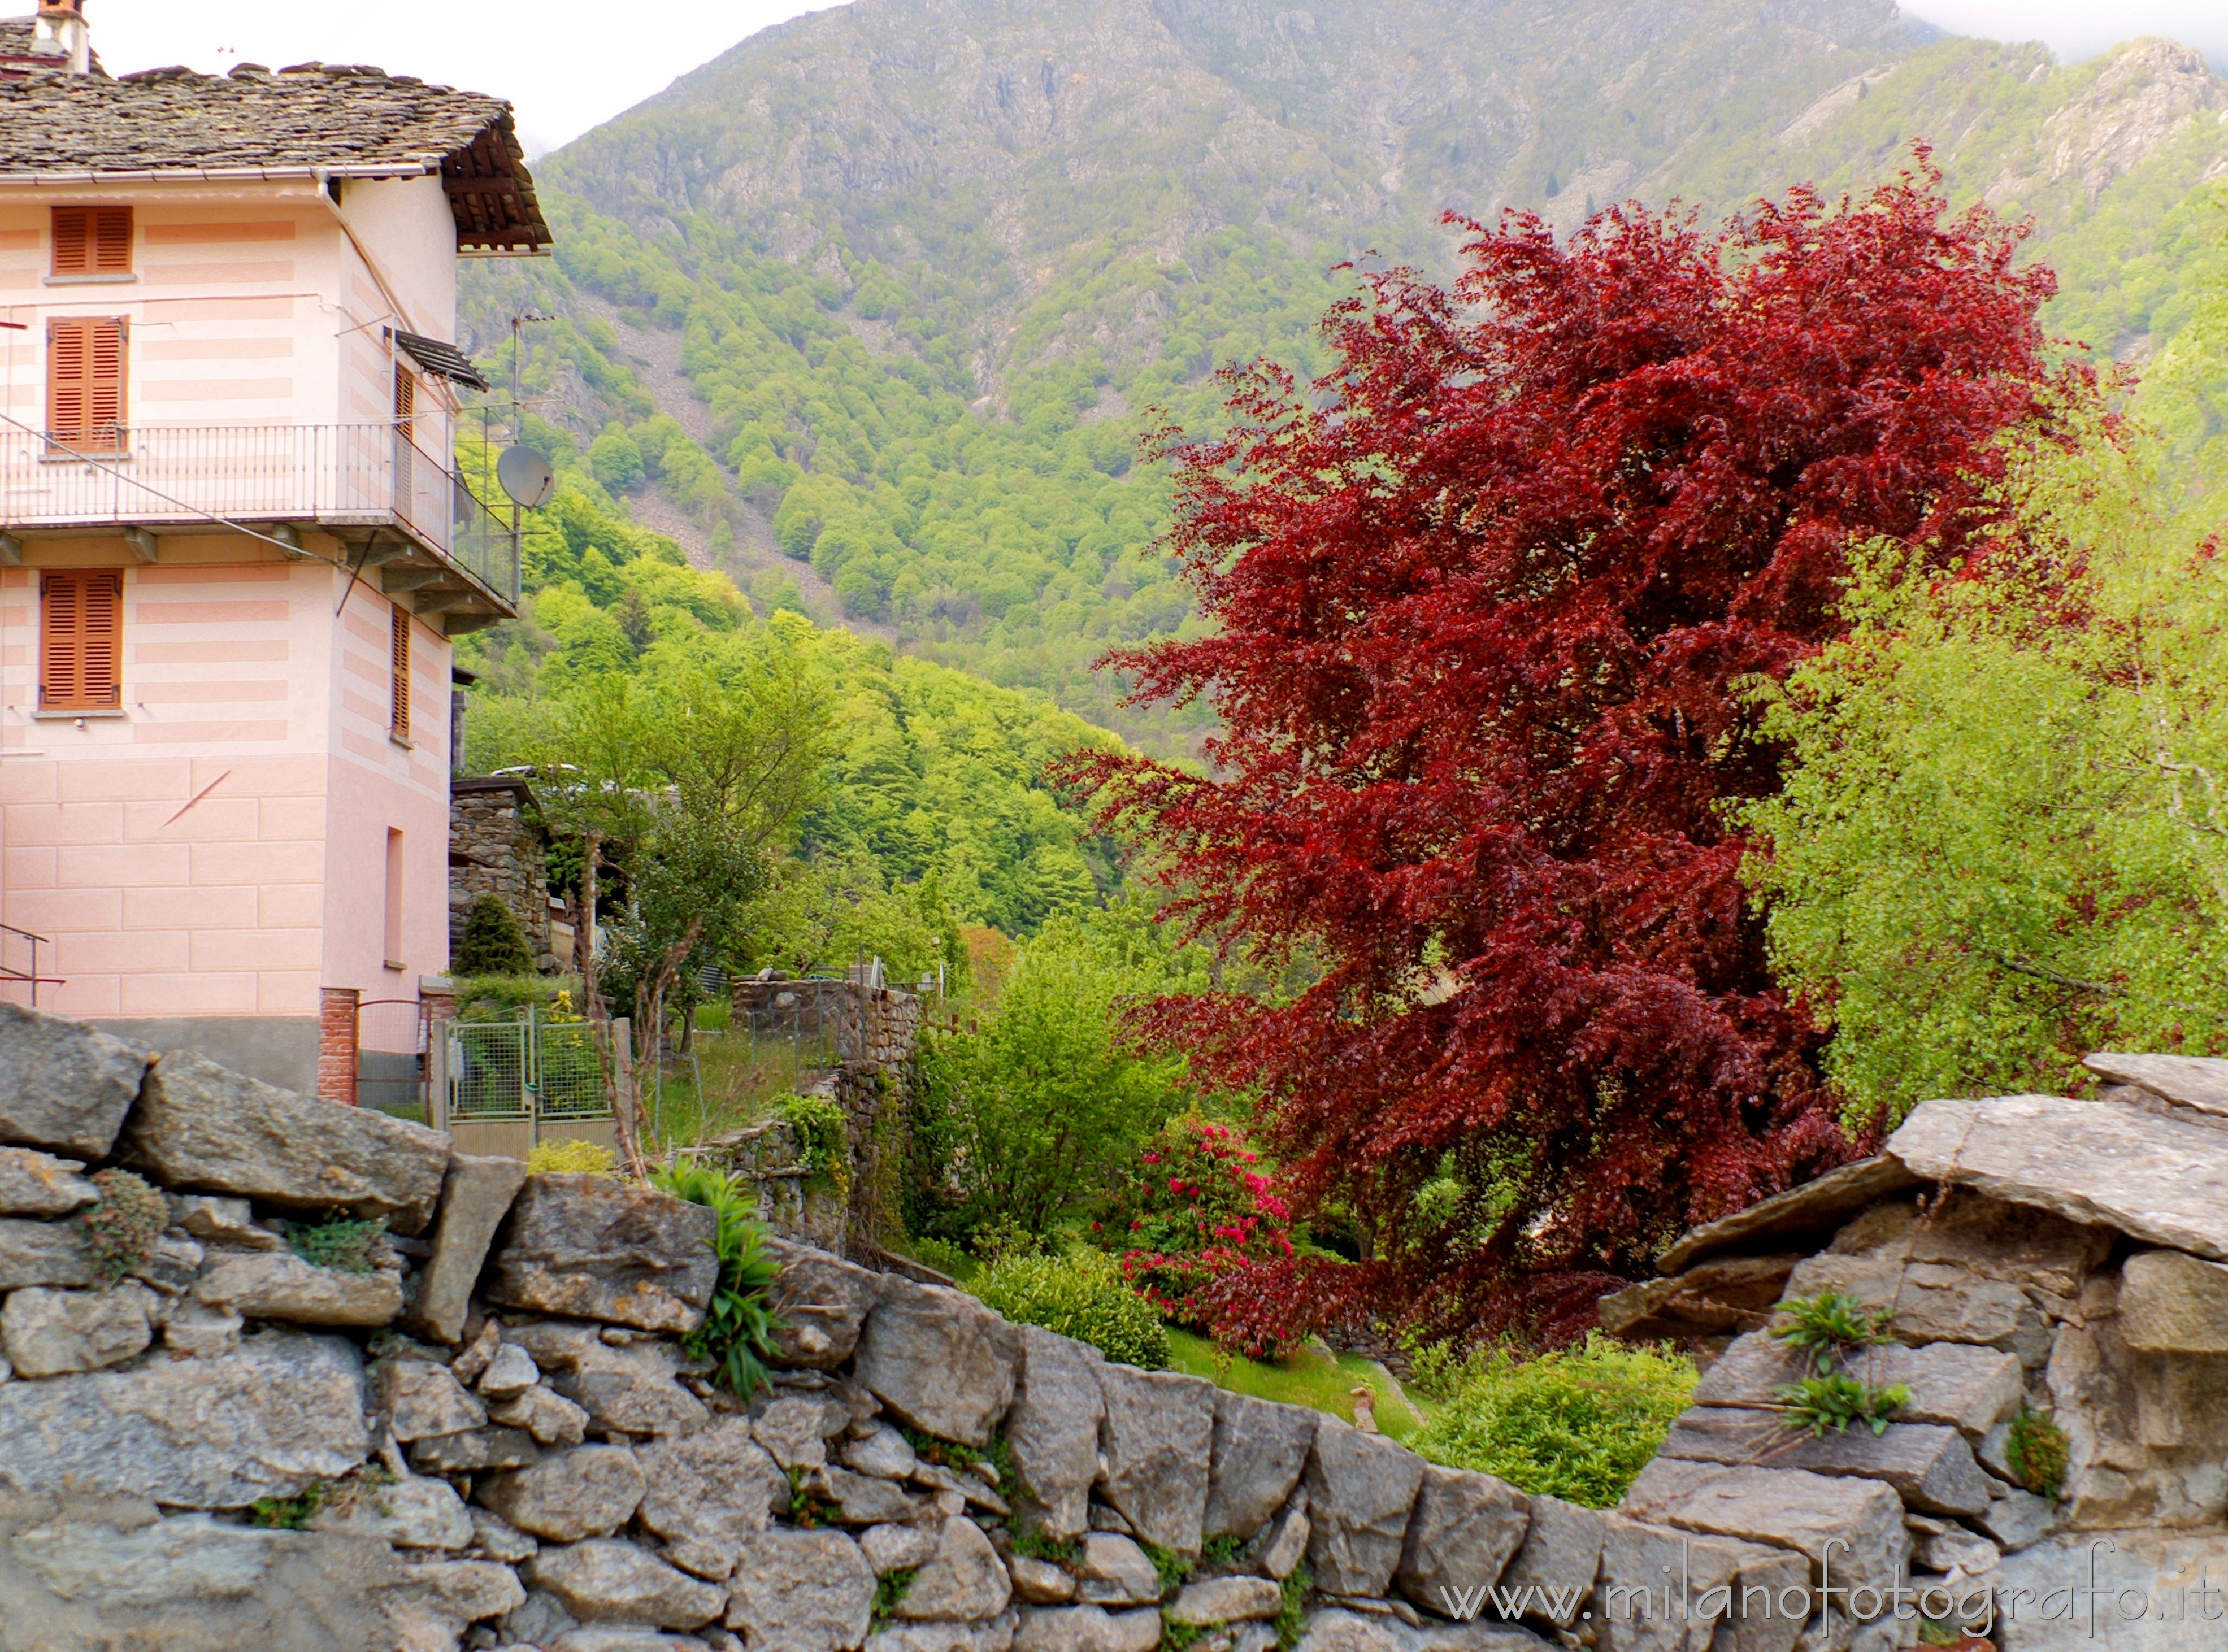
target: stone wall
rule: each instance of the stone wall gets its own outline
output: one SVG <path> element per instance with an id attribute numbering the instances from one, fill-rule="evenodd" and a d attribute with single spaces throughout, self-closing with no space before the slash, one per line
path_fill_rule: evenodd
<path id="1" fill-rule="evenodd" d="M 1088 1346 L 1002 1320 L 970 1297 L 776 1239 L 782 1328 L 769 1386 L 739 1399 L 682 1342 L 704 1319 L 717 1277 L 709 1210 L 599 1176 L 527 1175 L 517 1162 L 455 1156 L 444 1137 L 406 1123 L 253 1084 L 202 1061 L 157 1061 L 80 1026 L 0 1005 L 0 1327 L 12 1368 L 0 1398 L 0 1648 L 443 1652 L 464 1645 L 571 1652 L 1267 1652 L 1283 1638 L 1310 1652 L 1512 1652 L 1544 1644 L 1530 1629 L 1445 1619 L 1447 1592 L 1506 1579 L 1555 1587 L 1576 1619 L 1613 1521 L 1423 1461 L 1333 1418 L 1228 1393 L 1198 1378 L 1111 1365 Z M 78 1212 L 123 1208 L 124 1191 L 86 1174 L 99 1162 L 132 1166 L 163 1189 L 148 1247 L 104 1288 Z M 359 1272 L 311 1265 L 283 1224 L 340 1213 L 389 1223 Z M 1706 1552 L 1768 1571 L 1784 1553 L 1717 1542 Z"/>
<path id="2" fill-rule="evenodd" d="M 914 1051 L 925 1008 L 917 995 L 846 981 L 745 980 L 733 987 L 733 1025 L 775 1039 L 791 1036 L 828 1064 L 803 1084 L 803 1093 L 832 1098 L 846 1117 L 847 1159 L 841 1176 L 810 1167 L 796 1129 L 778 1118 L 745 1127 L 708 1143 L 701 1154 L 708 1163 L 750 1179 L 760 1188 L 759 1214 L 776 1233 L 855 1258 L 880 1261 L 899 1236 L 896 1183 L 903 1156 Z"/>
<path id="3" fill-rule="evenodd" d="M 246 1080 L 206 1062 L 157 1061 L 79 1024 L 0 1007 L 0 1329 L 11 1367 L 0 1405 L 0 1648 L 330 1649 L 350 1652 L 536 1647 L 543 1652 L 1515 1652 L 1545 1643 L 1521 1625 L 1447 1621 L 1448 1604 L 1501 1578 L 1546 1588 L 1575 1624 L 1614 1521 L 1426 1463 L 1335 1418 L 1226 1393 L 1200 1378 L 1111 1365 L 1088 1346 L 1001 1319 L 971 1297 L 774 1239 L 782 1327 L 769 1386 L 738 1399 L 686 1346 L 716 1287 L 711 1210 L 596 1175 L 527 1175 L 519 1162 L 457 1156 L 435 1131 Z M 124 1209 L 123 1188 L 86 1172 L 125 1163 L 163 1189 L 142 1250 L 103 1288 L 80 1211 Z M 355 1272 L 306 1263 L 285 1225 L 329 1215 L 383 1218 L 390 1227 Z M 1778 1577 L 1785 1554 L 1714 1542 L 1708 1554 Z"/>
<path id="4" fill-rule="evenodd" d="M 1688 1412 L 1624 1500 L 1623 1514 L 1674 1529 L 1796 1547 L 1822 1566 L 1824 1542 L 1840 1537 L 1839 1564 L 1931 1595 L 1931 1616 L 1947 1620 L 1961 1599 L 2002 1652 L 2106 1646 L 2116 1652 L 2180 1652 L 2228 1642 L 2228 1061 L 2098 1053 L 2088 1064 L 2112 1084 L 2097 1101 L 2028 1096 L 1922 1104 L 1879 1155 L 1687 1236 L 1662 1258 L 1663 1277 L 1603 1300 L 1603 1323 L 1623 1335 L 1693 1337 L 1715 1357 Z M 1841 1361 L 1857 1380 L 1907 1387 L 1910 1399 L 1884 1431 L 1796 1435 L 1770 1410 L 1786 1385 L 1810 1373 L 1770 1332 L 1777 1303 L 1841 1293 L 1884 1316 L 1892 1342 Z M 2045 1418 L 2064 1433 L 2067 1449 L 2063 1482 L 2037 1495 L 2014 1437 Z"/>
<path id="5" fill-rule="evenodd" d="M 1666 1277 L 1604 1303 L 1627 1332 L 1725 1338 L 1691 1411 L 1617 1510 L 1598 1513 L 1433 1464 L 1333 1418 L 1106 1361 L 1088 1346 L 1002 1320 L 964 1295 L 778 1239 L 779 1346 L 767 1386 L 738 1399 L 686 1348 L 717 1281 L 709 1211 L 604 1177 L 527 1175 L 516 1161 L 459 1156 L 434 1131 L 258 1084 L 200 1060 L 148 1056 L 82 1026 L 0 1004 L 0 1649 L 103 1648 L 730 1652 L 1527 1652 L 1553 1643 L 1619 1652 L 1882 1652 L 1918 1642 L 1913 1586 L 2026 1604 L 1994 1629 L 2002 1652 L 2217 1648 L 2228 1441 L 2228 1085 L 2206 1069 L 2149 1069 L 2116 1101 L 2022 1098 L 1927 1105 L 1873 1159 L 1686 1238 L 1666 1256 Z M 1832 1288 L 1879 1306 L 1897 1336 L 1860 1373 L 1909 1389 L 1902 1415 L 1880 1432 L 1796 1434 L 1770 1407 L 1797 1370 L 1762 1331 L 1773 1300 Z M 2062 1502 L 2020 1489 L 2007 1435 L 2022 1407 L 2053 1412 L 2072 1439 Z M 285 1225 L 341 1213 L 387 1223 L 356 1272 L 311 1264 Z M 163 1191 L 107 1284 L 93 1237 L 131 1202 L 96 1166 L 129 1166 Z M 2045 1615 L 2092 1565 L 2102 1592 Z"/>
<path id="6" fill-rule="evenodd" d="M 547 836 L 528 783 L 516 778 L 455 778 L 451 780 L 449 903 L 451 954 L 461 942 L 466 912 L 480 895 L 491 893 L 500 898 L 517 919 L 540 971 L 554 972 L 560 965 L 553 948 L 547 875 Z"/>

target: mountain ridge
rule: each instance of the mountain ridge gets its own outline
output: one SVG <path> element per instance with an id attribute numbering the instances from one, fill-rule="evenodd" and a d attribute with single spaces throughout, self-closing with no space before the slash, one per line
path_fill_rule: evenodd
<path id="1" fill-rule="evenodd" d="M 1240 0 L 856 0 L 759 34 L 541 163 L 560 243 L 554 269 L 477 273 L 466 289 L 467 341 L 483 353 L 527 304 L 559 316 L 525 365 L 548 437 L 708 565 L 727 566 L 762 606 L 789 601 L 1003 682 L 1029 684 L 1149 746 L 1181 746 L 1200 721 L 1122 711 L 1090 663 L 1107 648 L 1185 624 L 1188 602 L 1155 544 L 1168 509 L 1165 476 L 1136 462 L 1136 438 L 1155 416 L 1209 429 L 1220 416 L 1213 368 L 1265 353 L 1307 376 L 1323 365 L 1314 323 L 1351 281 L 1333 266 L 1367 251 L 1445 272 L 1455 245 L 1438 213 L 1534 209 L 1564 234 L 1614 199 L 1681 200 L 1712 219 L 1798 180 L 1860 191 L 1930 140 L 1948 193 L 2033 221 L 2030 253 L 2059 264 L 2065 291 L 2047 319 L 2110 354 L 2146 360 L 2189 322 L 2219 263 L 2212 191 L 2228 173 L 2228 86 L 2187 47 L 2149 39 L 2067 68 L 2039 47 L 1925 35 L 1880 0 L 1463 6 L 1455 0 L 1319 0 L 1308 10 Z"/>

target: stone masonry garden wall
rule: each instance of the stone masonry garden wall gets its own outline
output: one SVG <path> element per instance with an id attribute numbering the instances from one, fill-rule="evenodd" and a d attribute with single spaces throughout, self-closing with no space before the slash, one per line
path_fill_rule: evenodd
<path id="1" fill-rule="evenodd" d="M 88 1649 L 607 1652 L 713 1648 L 786 1652 L 1520 1652 L 1552 1644 L 1627 1652 L 1874 1652 L 1917 1642 L 1920 1623 L 1890 1604 L 1917 1583 L 2055 1588 L 2099 1535 L 2119 1539 L 2110 1561 L 2183 1614 L 1999 1625 L 2002 1647 L 2218 1648 L 2198 1579 L 2228 1572 L 2222 1372 L 2227 1345 L 2228 1143 L 2203 1071 L 2122 1068 L 2144 1087 L 2103 1103 L 2035 1098 L 1928 1105 L 1872 1160 L 1687 1238 L 1666 1257 L 1667 1276 L 1604 1304 L 1629 1329 L 1724 1339 L 1693 1410 L 1617 1512 L 1597 1513 L 1434 1464 L 1333 1418 L 1106 1361 L 1087 1346 L 1002 1320 L 968 1297 L 777 1239 L 783 1328 L 770 1387 L 739 1400 L 686 1350 L 716 1284 L 712 1213 L 650 1188 L 453 1154 L 445 1137 L 404 1122 L 277 1090 L 193 1059 L 149 1057 L 80 1025 L 0 1006 L 0 1652 Z M 1796 1437 L 1764 1407 L 1790 1371 L 1761 1328 L 1774 1299 L 1833 1288 L 1889 1309 L 1898 1342 L 1871 1354 L 1912 1397 L 1885 1431 Z M 2019 1489 L 2006 1445 L 2021 1409 L 2053 1411 L 2071 1439 L 2060 1502 Z"/>
<path id="2" fill-rule="evenodd" d="M 1686 1236 L 1661 1258 L 1662 1277 L 1603 1300 L 1603 1324 L 1623 1335 L 1697 1337 L 1718 1353 L 1686 1414 L 1624 1499 L 1622 1515 L 1664 1527 L 1792 1547 L 1848 1584 L 1911 1589 L 1907 1621 L 1875 1625 L 1881 1646 L 1914 1642 L 1921 1615 L 1947 1620 L 1968 1600 L 2000 1652 L 2191 1652 L 2228 1646 L 2228 1060 L 2097 1053 L 2087 1064 L 2110 1084 L 2097 1100 L 2028 1096 L 1923 1103 L 1889 1140 L 1883 1153 Z M 1892 1342 L 1844 1360 L 1849 1375 L 1911 1396 L 1885 1431 L 1792 1434 L 1767 1406 L 1808 1369 L 1767 1329 L 1780 1302 L 1838 1293 L 1885 1317 Z"/>

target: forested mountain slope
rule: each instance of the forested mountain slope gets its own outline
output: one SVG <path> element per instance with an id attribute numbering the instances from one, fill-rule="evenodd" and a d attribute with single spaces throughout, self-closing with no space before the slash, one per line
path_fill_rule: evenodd
<path id="1" fill-rule="evenodd" d="M 560 319 L 528 327 L 532 428 L 579 447 L 602 482 L 701 562 L 727 565 L 760 606 L 801 605 L 1006 682 L 1043 687 L 1066 706 L 1162 749 L 1182 743 L 1199 714 L 1123 714 L 1089 663 L 1111 643 L 1180 628 L 1188 607 L 1154 544 L 1168 510 L 1162 475 L 1137 458 L 1137 437 L 1165 417 L 1196 430 L 1217 417 L 1213 368 L 1262 353 L 1313 370 L 1316 321 L 1347 284 L 1334 265 L 1369 251 L 1445 269 L 1455 245 L 1437 214 L 1535 208 L 1566 232 L 1594 208 L 1631 195 L 1720 213 L 1797 179 L 1859 187 L 1930 141 L 1953 195 L 2035 218 L 2033 252 L 2061 267 L 2060 331 L 2143 362 L 2186 323 L 2202 282 L 2228 273 L 2213 182 L 2228 171 L 2228 88 L 2188 50 L 2155 40 L 2069 68 L 2036 48 L 1934 38 L 1873 0 L 1540 5 L 1324 0 L 1305 10 L 1223 0 L 857 0 L 760 34 L 541 164 L 560 246 L 554 265 L 477 268 L 465 291 L 472 346 L 504 367 L 510 317 L 534 306 Z"/>

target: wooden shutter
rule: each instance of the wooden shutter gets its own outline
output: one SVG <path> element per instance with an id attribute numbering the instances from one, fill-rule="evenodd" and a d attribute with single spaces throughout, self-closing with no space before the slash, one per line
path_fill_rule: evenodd
<path id="1" fill-rule="evenodd" d="M 413 438 L 415 400 L 415 376 L 406 368 L 399 364 L 394 368 L 394 409 L 398 426 L 406 439 Z"/>
<path id="2" fill-rule="evenodd" d="M 407 740 L 410 734 L 410 679 L 411 620 L 408 612 L 398 604 L 391 611 L 391 731 L 395 738 Z"/>
<path id="3" fill-rule="evenodd" d="M 42 575 L 40 699 L 43 709 L 112 709 L 120 706 L 121 574 L 112 570 L 48 570 Z"/>
<path id="4" fill-rule="evenodd" d="M 123 274 L 131 272 L 133 233 L 133 210 L 127 207 L 59 207 L 52 209 L 54 275 Z"/>
<path id="5" fill-rule="evenodd" d="M 127 321 L 120 317 L 50 320 L 47 426 L 52 442 L 81 451 L 115 451 L 119 447 L 126 409 Z"/>

